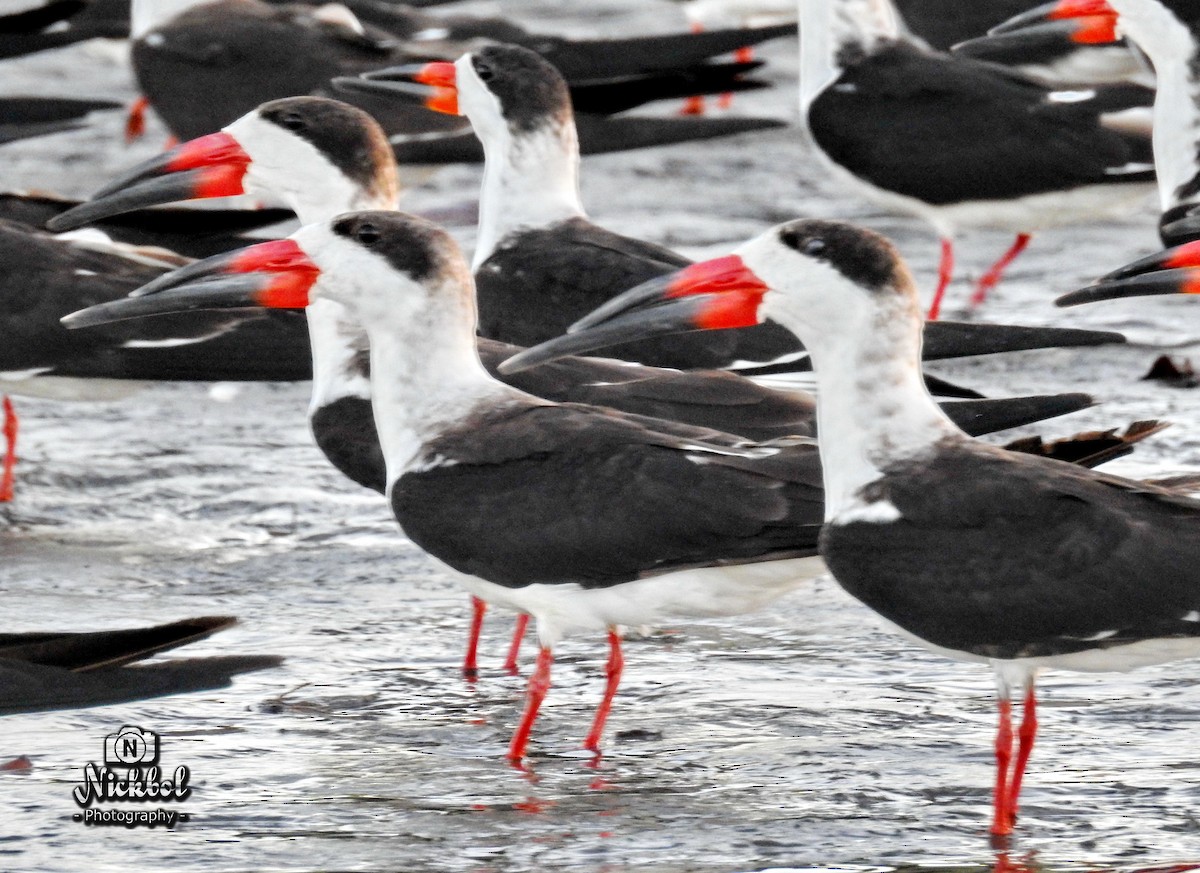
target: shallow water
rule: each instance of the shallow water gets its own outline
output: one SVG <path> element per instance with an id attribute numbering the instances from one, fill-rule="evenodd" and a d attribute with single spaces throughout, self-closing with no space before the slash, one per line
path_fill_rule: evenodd
<path id="1" fill-rule="evenodd" d="M 19 398 L 22 426 L 18 500 L 0 511 L 1 587 L 5 630 L 134 626 L 205 614 L 237 614 L 242 626 L 186 650 L 189 654 L 274 653 L 288 658 L 282 668 L 241 677 L 230 690 L 90 710 L 0 718 L 0 762 L 26 754 L 31 771 L 0 774 L 0 870 L 93 869 L 511 871 L 527 870 L 672 871 L 923 868 L 990 869 L 995 861 L 987 841 L 994 703 L 987 669 L 944 661 L 892 637 L 827 579 L 755 616 L 664 629 L 627 642 L 625 675 L 598 766 L 577 749 L 603 688 L 604 640 L 579 638 L 562 645 L 525 773 L 502 759 L 521 706 L 524 680 L 501 674 L 511 620 L 492 614 L 484 631 L 482 678 L 472 687 L 459 677 L 468 599 L 399 535 L 382 499 L 339 478 L 311 444 L 304 421 L 307 385 L 256 385 L 217 391 L 198 385 L 158 385 L 125 400 L 83 405 Z M 1193 745 L 1200 708 L 1194 661 L 1117 676 L 1047 675 L 1042 683 L 1042 730 L 1032 763 L 1012 863 L 1053 869 L 1121 868 L 1200 858 L 1200 756 Z M 1135 216 L 1039 236 L 985 312 L 989 319 L 1124 329 L 1135 342 L 1126 348 L 1041 352 L 937 366 L 937 373 L 994 394 L 1088 389 L 1105 403 L 1039 429 L 1052 435 L 1164 416 L 1178 424 L 1113 468 L 1148 476 L 1200 470 L 1200 395 L 1138 381 L 1159 348 L 1196 354 L 1200 313 L 1189 301 L 1137 300 L 1066 311 L 1053 309 L 1052 297 L 1154 245 L 1151 207 Z M 583 193 L 596 218 L 609 226 L 702 255 L 796 215 L 852 216 L 892 235 L 930 286 L 938 248 L 931 232 L 913 221 L 875 214 L 842 192 L 826 189 L 794 129 L 745 139 L 588 159 Z M 104 736 L 129 722 L 161 733 L 163 766 L 191 769 L 190 820 L 173 831 L 82 826 L 71 794 L 87 762 L 100 760 Z M 82 194 L 156 147 L 119 145 L 119 119 L 107 118 L 92 131 L 6 147 L 0 185 Z M 83 76 L 94 93 L 131 96 L 126 72 L 89 47 L 2 66 L 4 91 L 61 93 Z M 622 32 L 672 23 L 667 3 L 591 2 L 596 24 L 545 0 L 503 6 L 553 30 Z M 739 98 L 735 110 L 794 118 L 794 45 L 783 42 L 766 51 L 781 90 Z M 404 203 L 415 210 L 469 204 L 479 170 L 456 167 L 418 184 Z M 966 238 L 959 262 L 976 274 L 1009 242 L 995 233 Z"/>

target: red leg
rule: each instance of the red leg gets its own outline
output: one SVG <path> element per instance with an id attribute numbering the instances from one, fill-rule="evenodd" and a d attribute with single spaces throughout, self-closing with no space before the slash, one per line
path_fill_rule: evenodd
<path id="1" fill-rule="evenodd" d="M 932 321 L 938 320 L 944 297 L 953 275 L 954 261 L 953 241 L 949 238 L 941 238 L 941 256 L 939 264 L 939 282 L 926 319 Z"/>
<path id="2" fill-rule="evenodd" d="M 1015 825 L 1018 811 L 1019 794 L 1027 764 L 1034 745 L 1038 724 L 1036 710 L 1036 696 L 1034 686 L 1031 680 L 1024 700 L 1022 721 L 1018 733 L 1019 741 L 1018 752 L 1009 791 L 1008 814 L 1010 825 Z"/>
<path id="3" fill-rule="evenodd" d="M 15 452 L 18 429 L 18 419 L 13 405 L 9 397 L 5 396 L 2 403 L 4 415 L 3 434 L 6 441 L 6 449 L 3 461 L 3 471 L 0 477 L 0 502 L 7 502 L 13 500 L 14 469 L 16 458 Z"/>
<path id="4" fill-rule="evenodd" d="M 145 133 L 145 113 L 150 104 L 147 98 L 140 95 L 130 106 L 128 110 L 125 127 L 125 140 L 128 145 L 140 138 Z"/>
<path id="5" fill-rule="evenodd" d="M 620 637 L 615 628 L 610 628 L 608 635 L 610 653 L 606 668 L 607 679 L 604 697 L 596 712 L 592 727 L 584 743 L 584 749 L 599 753 L 601 737 L 617 691 L 624 665 Z"/>
<path id="6" fill-rule="evenodd" d="M 477 656 L 478 646 L 487 605 L 480 598 L 472 596 L 471 600 L 472 608 L 472 619 L 470 627 L 466 653 L 462 669 L 464 677 L 470 682 L 474 682 L 478 678 Z"/>
<path id="7" fill-rule="evenodd" d="M 1011 759 L 1013 738 L 1011 716 L 1011 700 L 1001 699 L 999 703 L 999 712 L 1000 716 L 995 745 L 996 767 L 996 779 L 994 791 L 994 814 L 990 832 L 994 835 L 1001 836 L 1011 834 L 1012 824 L 1009 820 L 1009 807 L 1008 772 Z"/>
<path id="8" fill-rule="evenodd" d="M 734 53 L 734 60 L 738 63 L 752 63 L 755 58 L 755 51 L 753 47 L 748 46 L 737 49 Z M 731 93 L 723 93 L 718 99 L 718 108 L 723 109 L 727 109 L 732 106 L 734 95 Z"/>
<path id="9" fill-rule="evenodd" d="M 518 656 L 523 639 L 526 633 L 529 621 L 529 614 L 521 613 L 517 617 L 511 644 L 504 665 L 506 672 L 512 675 L 518 675 Z"/>
<path id="10" fill-rule="evenodd" d="M 695 116 L 704 115 L 706 111 L 706 104 L 703 96 L 696 95 L 686 98 L 680 110 L 680 115 L 685 116 Z M 691 33 L 700 33 L 704 31 L 703 25 L 698 22 L 693 22 L 690 26 Z"/>
<path id="11" fill-rule="evenodd" d="M 970 302 L 972 306 L 978 306 L 985 302 L 987 296 L 998 284 L 1004 272 L 1028 245 L 1031 239 L 1031 234 L 1023 233 L 1017 236 L 1015 241 L 1008 251 L 991 267 L 979 281 L 971 298 Z"/>
<path id="12" fill-rule="evenodd" d="M 520 762 L 525 756 L 529 738 L 540 707 L 550 687 L 550 674 L 553 658 L 551 648 L 543 647 L 539 651 L 535 671 L 529 681 L 526 708 L 518 727 L 512 739 L 507 757 L 514 762 Z"/>

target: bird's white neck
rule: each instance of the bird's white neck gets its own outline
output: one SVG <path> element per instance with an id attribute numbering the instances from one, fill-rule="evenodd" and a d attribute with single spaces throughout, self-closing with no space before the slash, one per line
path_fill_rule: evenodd
<path id="1" fill-rule="evenodd" d="M 571 218 L 585 216 L 579 189 L 579 151 L 577 135 L 573 120 L 554 122 L 530 132 L 515 134 L 506 127 L 492 136 L 484 137 L 485 167 L 480 203 L 479 233 L 472 268 L 476 269 L 491 255 L 506 236 L 519 229 L 543 227 Z"/>
<path id="2" fill-rule="evenodd" d="M 800 44 L 800 85 L 801 107 L 805 113 L 817 96 L 837 78 L 843 68 L 840 57 L 844 52 L 857 50 L 867 53 L 877 42 L 899 38 L 903 33 L 903 25 L 890 0 L 799 0 Z"/>
<path id="3" fill-rule="evenodd" d="M 313 372 L 309 414 L 344 397 L 371 398 L 370 380 L 361 370 L 360 355 L 368 346 L 367 334 L 341 303 L 327 299 L 317 299 L 306 309 L 306 316 L 311 348 Z M 343 213 L 360 210 L 395 210 L 396 204 L 393 189 L 383 185 L 377 194 L 349 184 L 348 179 L 344 191 L 324 191 L 322 197 L 310 186 L 301 185 L 288 192 L 284 199 L 304 225 L 326 222 Z"/>
<path id="4" fill-rule="evenodd" d="M 1197 42 L 1187 26 L 1155 0 L 1111 0 L 1111 4 L 1119 13 L 1121 31 L 1144 51 L 1154 65 L 1157 83 L 1154 112 L 1153 143 L 1161 205 L 1163 210 L 1200 201 L 1200 162 L 1196 156 L 1200 139 L 1200 80 L 1194 66 L 1198 57 Z"/>
<path id="5" fill-rule="evenodd" d="M 921 369 L 921 317 L 913 302 L 897 300 L 898 306 L 865 307 L 849 316 L 859 323 L 840 325 L 838 331 L 795 330 L 811 354 L 817 382 L 817 419 L 825 489 L 826 521 L 830 521 L 861 505 L 859 493 L 863 487 L 879 478 L 890 463 L 932 451 L 938 442 L 961 434 L 927 392 Z"/>
<path id="6" fill-rule="evenodd" d="M 469 301 L 442 301 L 449 305 L 426 308 L 414 318 L 381 316 L 365 319 L 370 348 L 372 404 L 380 442 L 386 463 L 389 488 L 403 474 L 436 461 L 424 456 L 423 446 L 446 428 L 461 423 L 483 405 L 489 406 L 518 393 L 492 378 L 480 362 L 476 348 L 473 298 Z"/>

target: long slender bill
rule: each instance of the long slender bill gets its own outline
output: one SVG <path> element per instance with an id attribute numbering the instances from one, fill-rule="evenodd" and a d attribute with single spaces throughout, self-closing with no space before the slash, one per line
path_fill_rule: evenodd
<path id="1" fill-rule="evenodd" d="M 614 298 L 572 326 L 568 334 L 531 348 L 505 361 L 500 368 L 501 372 L 512 373 L 571 354 L 580 354 L 610 345 L 681 332 L 755 326 L 759 322 L 759 305 L 768 288 L 737 256 L 728 256 L 711 261 L 699 263 L 642 284 Z"/>
<path id="2" fill-rule="evenodd" d="M 47 228 L 56 232 L 68 231 L 103 219 L 141 208 L 184 200 L 238 195 L 244 192 L 243 179 L 252 159 L 229 133 L 219 132 L 195 139 L 140 164 L 98 191 L 91 200 L 58 215 L 47 222 Z"/>
<path id="3" fill-rule="evenodd" d="M 992 36 L 1017 31 L 1049 22 L 1090 17 L 1107 17 L 1115 22 L 1118 13 L 1104 0 L 1052 0 L 1021 13 L 994 27 L 988 32 Z"/>
<path id="4" fill-rule="evenodd" d="M 378 96 L 397 96 L 410 101 L 418 102 L 435 112 L 453 115 L 459 115 L 456 68 L 452 62 L 434 62 L 426 64 L 414 64 L 391 67 L 363 74 L 360 78 L 346 77 L 336 77 L 332 83 L 336 89 L 346 92 L 368 94 Z"/>
<path id="5" fill-rule="evenodd" d="M 1104 283 L 1165 270 L 1182 269 L 1192 267 L 1200 267 L 1200 240 L 1169 248 L 1136 260 L 1101 277 L 1096 284 Z"/>
<path id="6" fill-rule="evenodd" d="M 277 308 L 303 308 L 309 304 L 309 292 L 320 271 L 294 241 L 286 239 L 267 242 L 232 253 L 219 255 L 199 261 L 160 277 L 125 298 L 96 305 L 65 316 L 61 323 L 72 329 L 155 315 L 199 310 L 258 307 Z"/>
<path id="7" fill-rule="evenodd" d="M 1102 281 L 1082 289 L 1064 295 L 1056 300 L 1056 305 L 1064 307 L 1099 301 L 1139 296 L 1148 296 L 1174 294 L 1200 294 L 1200 268 L 1184 267 L 1137 275 L 1111 281 Z"/>
<path id="8" fill-rule="evenodd" d="M 991 34 L 959 43 L 954 48 L 955 55 L 987 61 L 1003 61 L 1044 53 L 1051 55 L 1079 46 L 1109 45 L 1118 40 L 1115 15 L 1094 15 L 1032 24 L 1020 29 Z"/>

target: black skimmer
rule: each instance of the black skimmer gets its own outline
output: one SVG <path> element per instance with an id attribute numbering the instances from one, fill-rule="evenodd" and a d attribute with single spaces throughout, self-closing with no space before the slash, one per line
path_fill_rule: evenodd
<path id="1" fill-rule="evenodd" d="M 349 10 L 331 3 L 321 7 L 272 7 L 255 0 L 224 0 L 196 5 L 196 0 L 182 0 L 168 9 L 154 9 L 155 15 L 138 16 L 140 4 L 134 4 L 133 59 L 141 90 L 175 135 L 188 139 L 214 131 L 270 99 L 320 92 L 334 76 L 355 75 L 378 67 L 462 53 L 464 43 L 448 41 L 449 29 L 431 28 L 409 40 L 360 22 Z M 633 77 L 620 87 L 631 94 L 639 91 L 639 75 L 689 69 L 740 46 L 791 33 L 792 27 L 779 27 L 617 40 L 577 41 L 542 35 L 526 35 L 525 42 L 546 54 L 573 84 Z M 410 107 L 374 101 L 363 106 L 377 116 L 390 135 L 460 130 L 463 123 Z M 744 130 L 748 119 L 696 119 L 690 124 L 675 124 L 661 143 Z M 729 67 L 724 81 L 710 84 L 719 90 L 728 90 L 741 71 Z M 622 148 L 613 136 L 601 136 L 596 149 Z M 637 119 L 625 119 L 617 130 L 638 129 Z M 501 39 L 520 40 L 520 34 L 503 27 Z M 758 127 L 780 127 L 779 121 L 758 119 Z M 592 126 L 604 129 L 603 118 Z"/>
<path id="2" fill-rule="evenodd" d="M 480 203 L 480 228 L 474 260 L 482 335 L 521 345 L 532 345 L 561 334 L 569 324 L 628 287 L 689 263 L 685 258 L 665 248 L 611 232 L 588 221 L 581 201 L 578 183 L 579 157 L 566 85 L 553 67 L 533 52 L 515 46 L 491 46 L 463 56 L 454 64 L 440 63 L 381 70 L 362 80 L 337 80 L 341 89 L 389 91 L 446 112 L 462 112 L 470 118 L 488 154 Z M 773 326 L 732 334 L 718 342 L 702 336 L 673 337 L 611 350 L 615 356 L 656 366 L 687 368 L 736 367 L 747 374 L 777 365 L 785 369 L 808 369 L 803 351 L 792 335 Z M 1040 339 L 1020 328 L 951 325 L 930 325 L 927 351 L 932 358 L 970 355 L 1058 342 L 1048 334 Z"/>
<path id="3" fill-rule="evenodd" d="M 1200 237 L 1200 166 L 1196 151 L 1196 127 L 1200 122 L 1200 94 L 1193 80 L 1192 66 L 1200 55 L 1200 4 L 1194 0 L 1120 0 L 1110 3 L 1099 0 L 1059 0 L 1033 11 L 1027 19 L 1035 26 L 1039 18 L 1068 19 L 1082 15 L 1102 16 L 1106 13 L 1116 20 L 1118 29 L 1145 53 L 1154 67 L 1157 89 L 1154 110 L 1154 152 L 1161 208 L 1160 234 L 1165 245 L 1174 246 Z"/>
<path id="4" fill-rule="evenodd" d="M 660 623 L 668 617 L 699 617 L 745 612 L 793 589 L 818 571 L 814 556 L 821 516 L 820 462 L 811 439 L 759 444 L 720 432 L 583 405 L 550 403 L 495 381 L 479 363 L 474 331 L 475 307 L 470 270 L 450 236 L 423 220 L 391 211 L 349 213 L 324 223 L 304 227 L 287 240 L 250 247 L 233 263 L 223 257 L 189 269 L 151 293 L 74 314 L 64 321 L 74 327 L 143 315 L 217 306 L 298 306 L 332 298 L 343 304 L 369 335 L 372 403 L 388 474 L 390 502 L 401 527 L 413 542 L 451 569 L 475 596 L 535 616 L 541 647 L 526 710 L 508 753 L 513 760 L 524 758 L 531 725 L 548 688 L 553 646 L 565 633 L 608 629 L 611 653 L 605 697 L 584 745 L 596 750 L 620 675 L 620 646 L 615 627 Z"/>
<path id="5" fill-rule="evenodd" d="M 960 227 L 993 227 L 1018 233 L 1016 244 L 981 278 L 971 302 L 979 303 L 1029 241 L 1029 232 L 1135 208 L 1149 191 L 1154 176 L 1149 136 L 1105 125 L 1105 115 L 1127 107 L 1128 87 L 1061 92 L 1002 68 L 933 52 L 905 37 L 889 0 L 878 0 L 867 14 L 849 0 L 815 0 L 801 4 L 801 102 L 807 126 L 818 151 L 838 175 L 878 203 L 923 217 L 943 235 L 938 285 L 928 315 L 937 318 L 953 269 L 953 236 Z"/>
<path id="6" fill-rule="evenodd" d="M 1200 123 L 1200 92 L 1194 80 L 1194 68 L 1200 57 L 1200 3 L 1190 0 L 1121 0 L 1057 0 L 1013 21 L 1016 35 L 1022 26 L 1038 27 L 1042 20 L 1069 20 L 1079 15 L 1106 16 L 1150 58 L 1158 78 L 1154 114 L 1154 152 L 1161 208 L 1159 233 L 1168 250 L 1139 259 L 1106 275 L 1091 286 L 1060 298 L 1061 305 L 1128 296 L 1193 291 L 1191 270 L 1200 264 L 1200 160 L 1197 156 L 1197 127 Z"/>
<path id="7" fill-rule="evenodd" d="M 152 627 L 104 631 L 0 633 L 0 715 L 116 704 L 188 692 L 213 690 L 228 687 L 236 675 L 278 666 L 283 659 L 273 656 L 226 656 L 171 660 L 130 666 L 158 654 L 201 640 L 237 624 L 237 619 L 229 617 L 200 617 Z"/>
<path id="8" fill-rule="evenodd" d="M 54 229 L 68 229 L 100 219 L 107 228 L 122 211 L 203 195 L 247 194 L 286 201 L 306 223 L 315 223 L 361 207 L 394 208 L 399 189 L 397 169 L 379 125 L 360 109 L 323 98 L 301 97 L 269 102 L 218 133 L 183 145 L 136 168 L 104 189 L 103 195 L 51 220 Z M 518 389 L 557 402 L 582 402 L 734 433 L 757 440 L 813 434 L 813 399 L 799 392 L 776 392 L 730 374 L 677 372 L 577 357 L 506 380 Z M 326 299 L 310 306 L 307 314 L 313 353 L 314 387 L 309 413 L 315 441 L 332 463 L 355 482 L 383 493 L 387 480 L 371 410 L 365 334 L 337 303 Z M 1078 409 L 1089 401 L 1084 396 L 1047 397 L 947 404 L 956 421 L 976 434 Z M 490 373 L 521 348 L 482 338 L 477 343 L 479 356 Z M 477 626 L 484 606 L 473 603 L 474 623 L 463 671 L 476 675 Z M 512 649 L 505 666 L 515 670 L 515 655 Z"/>
<path id="9" fill-rule="evenodd" d="M 0 317 L 5 342 L 0 347 L 0 369 L 10 386 L 26 380 L 61 378 L 180 381 L 241 380 L 291 381 L 308 379 L 311 367 L 302 318 L 294 313 L 274 313 L 264 320 L 261 313 L 229 313 L 206 320 L 177 318 L 85 334 L 66 332 L 57 319 L 83 302 L 119 299 L 185 261 L 158 250 L 138 250 L 82 235 L 75 238 L 56 237 L 18 224 L 0 222 L 0 263 L 5 264 L 1 297 L 6 301 Z"/>
<path id="10" fill-rule="evenodd" d="M 1152 484 L 1106 475 L 1069 464 L 1005 452 L 966 437 L 933 404 L 920 378 L 921 315 L 914 280 L 893 246 L 877 234 L 843 223 L 805 219 L 773 228 L 718 264 L 699 264 L 636 289 L 579 327 L 637 335 L 665 330 L 732 327 L 771 319 L 797 333 L 814 357 L 819 386 L 818 417 L 826 496 L 821 552 L 838 583 L 907 637 L 950 657 L 991 664 L 997 677 L 1000 711 L 992 834 L 1002 838 L 1013 830 L 1020 788 L 1037 729 L 1035 677 L 1045 667 L 1102 673 L 1200 654 L 1200 502 Z M 1011 696 L 1025 695 L 1016 761 L 1012 760 Z"/>

